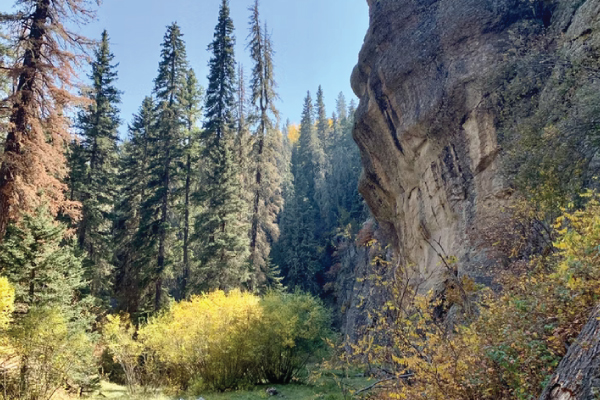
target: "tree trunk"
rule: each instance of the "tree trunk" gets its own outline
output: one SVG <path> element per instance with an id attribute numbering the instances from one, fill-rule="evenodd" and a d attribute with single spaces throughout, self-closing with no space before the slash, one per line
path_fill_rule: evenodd
<path id="1" fill-rule="evenodd" d="M 38 63 L 42 58 L 42 50 L 47 32 L 46 21 L 49 16 L 50 0 L 42 0 L 37 2 L 36 8 L 31 18 L 31 27 L 29 36 L 21 46 L 27 49 L 24 54 L 22 69 L 19 75 L 16 91 L 16 96 L 10 117 L 11 127 L 7 135 L 0 173 L 0 243 L 3 239 L 11 216 L 11 206 L 15 199 L 14 185 L 19 175 L 18 163 L 22 156 L 23 152 L 27 150 L 22 148 L 24 139 L 28 132 L 29 119 L 34 103 L 35 82 L 38 71 Z"/>
<path id="2" fill-rule="evenodd" d="M 190 274 L 189 257 L 189 237 L 190 225 L 189 221 L 190 217 L 190 202 L 191 180 L 191 155 L 187 154 L 186 171 L 185 196 L 184 224 L 183 257 L 183 276 L 181 286 L 181 295 L 182 299 L 185 299 L 188 291 L 188 282 Z M 188 131 L 192 131 L 190 127 Z"/>
<path id="3" fill-rule="evenodd" d="M 539 399 L 544 400 L 591 400 L 600 398 L 600 305 L 595 310 L 575 342 L 571 346 Z"/>

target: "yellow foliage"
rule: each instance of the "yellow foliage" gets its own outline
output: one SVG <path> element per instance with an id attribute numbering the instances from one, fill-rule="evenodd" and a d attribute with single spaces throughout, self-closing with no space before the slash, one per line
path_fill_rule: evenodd
<path id="1" fill-rule="evenodd" d="M 14 310 L 15 291 L 13 286 L 11 285 L 6 277 L 0 277 L 0 329 L 7 329 L 12 319 L 12 314 Z"/>
<path id="2" fill-rule="evenodd" d="M 114 359 L 123 369 L 128 389 L 133 393 L 141 382 L 141 372 L 138 364 L 143 352 L 143 345 L 138 341 L 134 340 L 135 333 L 135 328 L 129 319 L 129 315 L 111 315 L 107 317 L 107 322 L 103 328 L 103 339 L 104 343 L 108 348 Z"/>
<path id="3" fill-rule="evenodd" d="M 261 319 L 260 297 L 234 290 L 227 294 L 221 291 L 194 297 L 190 300 L 173 305 L 169 311 L 152 319 L 139 332 L 139 339 L 150 352 L 171 371 L 178 385 L 186 386 L 193 377 L 202 376 L 205 385 L 215 389 L 226 389 L 236 385 L 252 360 L 252 345 L 246 338 L 252 327 Z"/>
<path id="4" fill-rule="evenodd" d="M 508 275 L 498 278 L 504 289 L 500 295 L 484 288 L 479 291 L 478 313 L 457 313 L 460 323 L 452 325 L 445 324 L 439 316 L 440 309 L 448 310 L 451 305 L 432 295 L 419 295 L 405 285 L 397 284 L 393 300 L 371 317 L 375 323 L 359 343 L 352 345 L 352 355 L 345 354 L 341 357 L 345 362 L 362 363 L 395 375 L 390 388 L 380 393 L 380 398 L 393 399 L 447 399 L 451 400 L 474 399 L 482 400 L 515 399 L 535 399 L 565 352 L 565 344 L 576 337 L 600 295 L 600 203 L 596 197 L 588 195 L 589 199 L 586 209 L 565 213 L 557 220 L 558 238 L 554 245 L 558 251 L 553 257 L 531 259 L 529 272 L 521 276 Z M 454 296 L 452 307 L 465 310 L 464 298 Z M 470 291 L 475 289 L 471 282 L 463 280 L 455 282 Z"/>
<path id="5" fill-rule="evenodd" d="M 288 137 L 291 143 L 294 144 L 299 140 L 300 134 L 300 126 L 296 124 L 290 124 L 288 128 Z"/>
<path id="6" fill-rule="evenodd" d="M 81 329 L 58 308 L 48 307 L 32 307 L 24 317 L 15 326 L 11 326 L 9 338 L 10 346 L 13 352 L 20 360 L 20 384 L 27 388 L 27 394 L 26 399 L 50 398 L 53 393 L 67 382 L 75 383 L 68 378 L 83 375 L 90 365 L 94 365 L 95 361 L 92 352 L 94 347 L 93 338 L 85 330 Z M 15 388 L 9 387 L 9 391 L 14 390 L 19 393 L 19 386 Z"/>
<path id="7" fill-rule="evenodd" d="M 187 301 L 173 304 L 169 310 L 152 318 L 136 332 L 126 317 L 111 316 L 104 328 L 104 338 L 114 357 L 125 368 L 131 387 L 143 381 L 159 380 L 168 386 L 193 392 L 202 389 L 227 390 L 267 381 L 274 382 L 288 382 L 296 375 L 315 351 L 323 347 L 324 338 L 328 333 L 329 321 L 328 314 L 320 301 L 306 294 L 292 294 L 270 293 L 263 298 L 236 290 L 227 293 L 220 291 L 194 297 Z"/>

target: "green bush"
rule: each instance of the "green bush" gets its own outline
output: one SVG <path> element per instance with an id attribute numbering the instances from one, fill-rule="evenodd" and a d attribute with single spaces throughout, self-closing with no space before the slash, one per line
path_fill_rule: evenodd
<path id="1" fill-rule="evenodd" d="M 262 378 L 272 383 L 289 383 L 305 366 L 311 356 L 324 348 L 324 339 L 329 333 L 330 319 L 329 314 L 321 302 L 317 299 L 310 295 L 301 293 L 288 294 L 270 293 L 262 300 L 263 316 L 260 322 L 260 327 L 256 341 L 259 351 L 258 367 Z"/>

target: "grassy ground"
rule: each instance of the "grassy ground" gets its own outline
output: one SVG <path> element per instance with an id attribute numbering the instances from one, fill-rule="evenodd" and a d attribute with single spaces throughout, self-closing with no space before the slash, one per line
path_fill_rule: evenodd
<path id="1" fill-rule="evenodd" d="M 344 398 L 343 387 L 347 390 L 351 389 L 355 390 L 369 385 L 369 381 L 367 378 L 355 377 L 340 379 L 332 374 L 324 374 L 321 378 L 317 379 L 315 383 L 310 385 L 293 384 L 287 385 L 273 385 L 256 387 L 252 390 L 235 392 L 219 393 L 203 393 L 199 396 L 190 397 L 180 396 L 171 398 L 164 395 L 158 394 L 153 395 L 145 394 L 134 396 L 130 396 L 125 387 L 106 382 L 103 382 L 101 390 L 92 397 L 93 400 L 111 399 L 130 400 L 176 400 L 180 399 L 195 400 L 201 397 L 207 400 L 254 400 L 272 398 L 284 398 L 287 400 L 344 400 L 353 398 L 348 395 Z M 280 392 L 278 396 L 273 397 L 267 396 L 266 389 L 269 387 L 274 387 Z"/>

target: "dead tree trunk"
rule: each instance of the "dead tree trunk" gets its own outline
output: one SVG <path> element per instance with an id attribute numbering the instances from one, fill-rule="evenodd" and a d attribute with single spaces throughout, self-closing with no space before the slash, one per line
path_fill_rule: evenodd
<path id="1" fill-rule="evenodd" d="M 542 394 L 539 400 L 591 400 L 600 398 L 600 305 L 595 310 L 579 336 L 569 349 L 566 355 L 558 366 L 557 370 Z"/>

